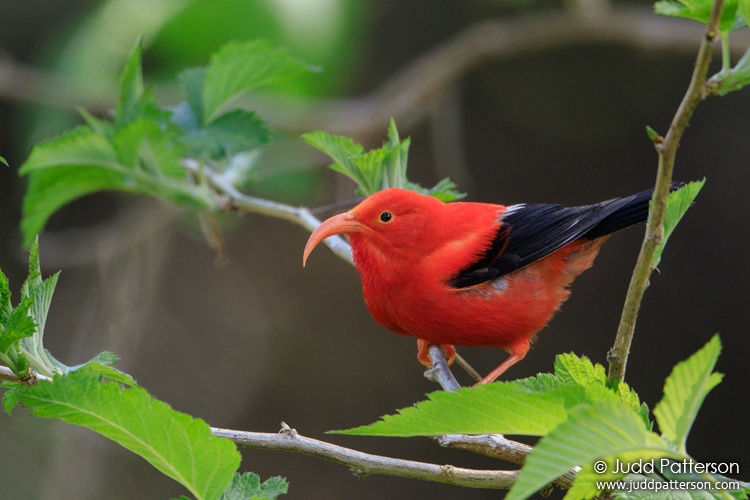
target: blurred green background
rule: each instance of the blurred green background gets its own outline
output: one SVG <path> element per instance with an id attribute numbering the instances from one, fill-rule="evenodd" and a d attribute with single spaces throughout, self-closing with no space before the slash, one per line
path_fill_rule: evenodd
<path id="1" fill-rule="evenodd" d="M 206 64 L 211 53 L 230 39 L 266 38 L 322 70 L 258 98 L 257 109 L 278 139 L 262 155 L 252 193 L 291 203 L 319 206 L 352 198 L 353 185 L 324 168 L 327 160 L 302 143 L 298 134 L 320 128 L 349 136 L 371 148 L 384 140 L 389 117 L 395 116 L 402 136 L 412 136 L 409 177 L 428 186 L 448 174 L 472 200 L 503 203 L 548 202 L 577 205 L 630 194 L 653 184 L 657 158 L 644 130 L 647 124 L 664 133 L 687 86 L 702 29 L 699 24 L 655 17 L 646 2 L 465 1 L 223 0 L 0 0 L 0 151 L 11 167 L 0 166 L 0 265 L 17 292 L 26 274 L 18 226 L 25 183 L 15 175 L 34 143 L 77 124 L 76 105 L 104 115 L 115 103 L 117 75 L 138 37 L 143 37 L 145 74 L 163 102 L 178 102 L 173 76 L 183 67 Z M 382 439 L 324 435 L 325 431 L 363 424 L 420 400 L 436 386 L 422 378 L 413 340 L 386 333 L 373 322 L 363 304 L 356 271 L 321 248 L 304 270 L 299 263 L 307 234 L 294 225 L 254 215 L 221 217 L 231 260 L 222 267 L 202 237 L 194 216 L 145 198 L 104 194 L 77 201 L 56 215 L 40 238 L 45 275 L 63 269 L 47 325 L 47 347 L 62 361 L 73 365 L 107 349 L 123 357 L 119 365 L 159 398 L 218 427 L 275 432 L 283 420 L 303 434 L 377 454 L 478 468 L 512 468 L 509 464 L 441 448 L 427 439 Z M 707 179 L 707 185 L 673 237 L 645 296 L 626 379 L 652 407 L 672 366 L 698 349 L 718 330 L 725 347 L 717 368 L 727 376 L 706 400 L 687 447 L 698 461 L 740 462 L 741 479 L 748 480 L 747 417 L 750 305 L 747 225 L 750 220 L 750 89 L 701 103 L 678 153 L 676 179 Z M 21 408 L 11 417 L 0 415 L 0 484 L 3 498 L 76 499 L 171 498 L 185 492 L 135 456 L 93 433 L 54 422 L 29 419 Z M 525 361 L 510 370 L 512 379 L 550 370 L 556 353 L 573 351 L 605 364 L 643 227 L 618 234 L 604 247 L 595 267 L 576 281 L 572 297 L 540 337 Z M 291 498 L 497 498 L 498 493 L 378 476 L 357 480 L 343 467 L 314 458 L 273 451 L 243 451 L 243 470 L 289 478 Z M 462 348 L 461 353 L 483 373 L 495 367 L 506 354 L 492 349 Z M 742 51 L 750 42 L 746 28 L 735 36 Z"/>

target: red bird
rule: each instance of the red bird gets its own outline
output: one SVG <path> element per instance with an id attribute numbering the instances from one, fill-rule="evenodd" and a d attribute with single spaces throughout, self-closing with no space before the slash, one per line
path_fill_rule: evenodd
<path id="1" fill-rule="evenodd" d="M 330 218 L 321 224 L 310 237 L 304 251 L 303 266 L 314 247 L 329 236 L 348 234 L 356 267 L 361 277 L 364 299 L 373 318 L 385 328 L 398 334 L 414 336 L 418 339 L 418 360 L 427 366 L 431 365 L 428 349 L 430 344 L 441 344 L 451 362 L 455 354 L 454 345 L 493 346 L 507 351 L 511 356 L 478 383 L 490 383 L 526 355 L 535 336 L 550 320 L 570 294 L 568 287 L 576 277 L 591 266 L 600 248 L 610 234 L 647 218 L 651 191 L 645 191 L 626 198 L 618 198 L 591 205 L 567 208 L 552 204 L 520 204 L 508 206 L 467 202 L 445 203 L 433 197 L 402 189 L 392 188 L 375 193 L 350 211 Z"/>

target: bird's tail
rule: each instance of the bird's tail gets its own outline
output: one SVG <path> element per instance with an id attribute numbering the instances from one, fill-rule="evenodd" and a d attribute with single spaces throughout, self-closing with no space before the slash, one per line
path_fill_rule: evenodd
<path id="1" fill-rule="evenodd" d="M 648 219 L 649 203 L 654 189 L 650 189 L 635 194 L 626 198 L 617 198 L 604 203 L 612 204 L 606 209 L 612 213 L 604 218 L 589 231 L 586 233 L 586 237 L 592 239 L 607 235 Z M 670 187 L 670 192 L 675 191 L 683 186 L 684 182 L 674 182 Z"/>

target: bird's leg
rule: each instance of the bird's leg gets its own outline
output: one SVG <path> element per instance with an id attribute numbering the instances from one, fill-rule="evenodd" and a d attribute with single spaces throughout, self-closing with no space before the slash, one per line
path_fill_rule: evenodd
<path id="1" fill-rule="evenodd" d="M 530 346 L 528 341 L 525 340 L 515 345 L 509 350 L 511 356 L 508 358 L 480 381 L 476 385 L 486 384 L 494 381 L 512 366 L 523 359 L 527 353 Z"/>
<path id="2" fill-rule="evenodd" d="M 417 358 L 420 363 L 428 367 L 431 367 L 433 363 L 429 353 L 429 347 L 431 344 L 427 341 L 423 339 L 417 339 L 418 347 L 418 351 Z M 440 344 L 446 356 L 448 365 L 450 365 L 455 361 L 456 351 L 453 345 L 447 344 Z"/>

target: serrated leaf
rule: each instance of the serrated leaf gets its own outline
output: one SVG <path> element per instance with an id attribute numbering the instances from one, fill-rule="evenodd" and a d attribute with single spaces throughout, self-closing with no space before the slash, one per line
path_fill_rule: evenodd
<path id="1" fill-rule="evenodd" d="M 52 298 L 60 273 L 57 272 L 41 282 L 34 287 L 32 292 L 33 300 L 33 305 L 30 311 L 33 318 L 36 324 L 39 342 L 41 342 L 46 324 L 47 317 L 51 303 Z"/>
<path id="2" fill-rule="evenodd" d="M 124 68 L 120 78 L 120 93 L 118 105 L 115 116 L 115 122 L 117 126 L 121 126 L 130 122 L 137 118 L 138 114 L 138 107 L 144 92 L 141 65 L 142 42 L 139 40 L 132 52 Z"/>
<path id="3" fill-rule="evenodd" d="M 114 134 L 115 128 L 112 123 L 102 120 L 94 116 L 86 110 L 82 108 L 77 108 L 78 112 L 84 120 L 89 128 L 95 133 L 108 139 L 110 139 Z"/>
<path id="4" fill-rule="evenodd" d="M 457 185 L 448 178 L 444 178 L 431 188 L 427 189 L 417 184 L 409 182 L 406 183 L 406 188 L 424 194 L 432 196 L 446 203 L 462 199 L 466 197 L 466 193 L 462 193 L 457 190 Z"/>
<path id="5" fill-rule="evenodd" d="M 721 343 L 719 335 L 715 335 L 706 345 L 686 360 L 675 365 L 664 386 L 664 396 L 654 409 L 654 413 L 660 431 L 666 438 L 677 446 L 682 453 L 686 455 L 686 441 L 690 430 L 705 397 L 711 389 L 721 382 L 723 375 L 713 372 L 715 365 L 721 350 Z"/>
<path id="6" fill-rule="evenodd" d="M 304 141 L 312 146 L 331 157 L 334 161 L 330 168 L 349 177 L 360 186 L 365 186 L 369 189 L 368 180 L 364 178 L 354 159 L 361 157 L 364 153 L 362 146 L 354 142 L 351 138 L 333 135 L 323 131 L 315 131 L 301 135 Z"/>
<path id="7" fill-rule="evenodd" d="M 142 172 L 147 175 L 139 181 L 144 184 L 151 184 L 157 192 L 162 181 L 166 176 L 178 181 L 184 178 L 185 172 L 180 163 L 184 151 L 176 139 L 173 131 L 164 130 L 155 122 L 143 119 L 138 119 L 117 131 L 113 139 L 118 162 L 137 172 Z M 150 178 L 156 179 L 157 182 L 149 182 Z"/>
<path id="8" fill-rule="evenodd" d="M 159 132 L 156 124 L 144 120 L 135 122 L 119 130 L 115 139 L 118 146 L 117 152 L 105 137 L 97 134 L 87 127 L 79 127 L 56 139 L 35 146 L 29 157 L 20 170 L 20 175 L 30 175 L 29 186 L 24 201 L 24 215 L 22 226 L 26 245 L 41 230 L 50 216 L 62 206 L 85 195 L 104 190 L 117 190 L 159 196 L 199 210 L 209 209 L 214 205 L 214 201 L 204 187 L 189 185 L 180 171 L 179 160 L 179 149 L 169 142 L 169 136 Z M 134 163 L 130 164 L 121 163 L 118 155 Z"/>
<path id="9" fill-rule="evenodd" d="M 205 78 L 208 68 L 204 67 L 195 67 L 186 69 L 179 73 L 177 77 L 186 94 L 186 102 L 195 118 L 196 126 L 203 124 L 203 91 Z"/>
<path id="10" fill-rule="evenodd" d="M 16 390 L 21 384 L 17 382 L 3 381 L 0 385 L 1 388 L 7 389 L 3 395 L 2 404 L 5 411 L 11 416 L 13 410 L 20 402 L 18 394 Z"/>
<path id="11" fill-rule="evenodd" d="M 687 183 L 682 187 L 670 193 L 667 199 L 667 203 L 663 228 L 663 237 L 656 249 L 652 261 L 652 267 L 657 268 L 665 247 L 670 236 L 679 222 L 693 203 L 698 194 L 705 183 L 705 178 L 704 180 Z"/>
<path id="12" fill-rule="evenodd" d="M 474 434 L 497 433 L 541 436 L 553 429 L 566 419 L 566 404 L 581 402 L 586 395 L 580 387 L 562 387 L 546 393 L 531 393 L 511 382 L 498 382 L 481 386 L 460 389 L 454 392 L 434 392 L 428 395 L 428 400 L 418 403 L 413 407 L 403 408 L 398 414 L 385 416 L 373 424 L 335 432 L 343 434 L 409 437 L 414 436 L 432 436 L 446 434 Z"/>
<path id="13" fill-rule="evenodd" d="M 105 137 L 95 133 L 89 127 L 81 126 L 67 132 L 55 139 L 39 144 L 33 148 L 28 158 L 21 167 L 19 173 L 24 175 L 34 171 L 47 169 L 60 165 L 95 165 L 105 167 L 118 165 L 113 147 Z"/>
<path id="14" fill-rule="evenodd" d="M 216 160 L 230 157 L 241 152 L 255 149 L 269 142 L 269 134 L 264 124 L 255 113 L 242 110 L 235 110 L 222 115 L 206 126 L 189 132 L 183 139 L 189 155 L 197 158 L 206 157 Z"/>
<path id="15" fill-rule="evenodd" d="M 273 47 L 268 41 L 257 40 L 246 42 L 231 42 L 212 55 L 208 69 L 204 79 L 203 92 L 203 123 L 207 124 L 233 108 L 241 97 L 260 88 L 283 78 L 304 74 L 311 69 L 291 56 L 283 49 Z"/>
<path id="16" fill-rule="evenodd" d="M 662 0 L 655 3 L 654 7 L 655 13 L 666 16 L 675 17 L 680 17 L 694 20 L 707 25 L 710 15 L 712 2 L 708 0 Z M 727 0 L 724 5 L 719 25 L 720 32 L 728 32 L 741 26 L 741 19 L 738 19 L 737 10 L 737 0 Z"/>
<path id="17" fill-rule="evenodd" d="M 602 365 L 598 364 L 594 365 L 586 356 L 579 357 L 571 353 L 565 353 L 556 356 L 555 363 L 555 373 L 562 383 L 574 383 L 580 385 L 587 385 L 596 383 L 604 386 L 607 380 L 605 369 Z"/>
<path id="18" fill-rule="evenodd" d="M 608 400 L 591 405 L 586 405 L 573 409 L 570 413 L 568 419 L 540 440 L 528 457 L 514 485 L 506 498 L 510 500 L 526 498 L 563 474 L 577 466 L 583 466 L 595 460 L 626 453 L 636 455 L 640 457 L 673 456 L 675 451 L 663 440 L 655 434 L 646 430 L 640 416 L 620 402 Z"/>
<path id="19" fill-rule="evenodd" d="M 0 268 L 0 325 L 6 322 L 12 309 L 11 298 L 12 295 L 9 286 L 9 281 L 6 275 L 5 275 Z"/>
<path id="20" fill-rule="evenodd" d="M 271 477 L 261 484 L 258 474 L 247 472 L 242 474 L 236 472 L 229 486 L 222 496 L 220 500 L 274 500 L 279 496 L 288 492 L 288 484 L 286 480 L 278 476 Z"/>
<path id="21" fill-rule="evenodd" d="M 112 352 L 102 352 L 87 362 L 83 364 L 71 367 L 66 372 L 77 371 L 78 370 L 97 374 L 114 381 L 122 383 L 129 386 L 139 386 L 132 376 L 115 368 L 113 364 L 120 358 Z"/>
<path id="22" fill-rule="evenodd" d="M 368 196 L 386 188 L 403 188 L 435 197 L 445 202 L 453 201 L 466 195 L 456 191 L 456 186 L 448 178 L 444 179 L 432 188 L 428 189 L 409 181 L 406 174 L 410 139 L 400 140 L 396 129 L 395 122 L 391 120 L 388 132 L 388 139 L 381 148 L 364 153 L 362 146 L 353 142 L 350 138 L 332 135 L 321 131 L 309 133 L 302 136 L 307 143 L 330 156 L 334 161 L 330 168 L 352 179 L 357 185 L 357 193 Z"/>
<path id="23" fill-rule="evenodd" d="M 562 386 L 579 386 L 585 389 L 588 401 L 594 402 L 603 399 L 619 400 L 628 406 L 641 416 L 646 426 L 650 431 L 652 424 L 648 407 L 640 402 L 638 394 L 624 382 L 612 382 L 607 379 L 603 365 L 593 363 L 585 356 L 579 357 L 572 353 L 563 353 L 556 356 L 555 361 L 555 374 L 541 373 L 534 377 L 514 381 L 515 384 L 535 392 L 545 392 Z"/>
<path id="24" fill-rule="evenodd" d="M 555 375 L 548 373 L 539 373 L 537 376 L 520 379 L 514 381 L 515 384 L 527 388 L 532 391 L 537 392 L 544 392 L 564 385 Z"/>
<path id="25" fill-rule="evenodd" d="M 694 20 L 706 24 L 710 14 L 710 4 L 702 0 L 694 2 L 688 1 L 661 0 L 655 3 L 654 8 L 656 14 L 672 17 L 680 17 Z"/>
<path id="26" fill-rule="evenodd" d="M 730 92 L 738 90 L 750 84 L 750 48 L 743 55 L 733 69 L 726 71 L 722 71 L 710 78 L 706 85 L 710 90 L 710 92 L 716 95 L 725 95 Z"/>
<path id="27" fill-rule="evenodd" d="M 225 490 L 240 462 L 240 455 L 231 441 L 215 437 L 205 422 L 174 410 L 164 403 L 153 398 L 143 389 L 135 387 L 126 389 L 114 382 L 101 382 L 95 373 L 76 371 L 64 376 L 56 376 L 53 381 L 43 381 L 35 386 L 22 386 L 15 388 L 24 406 L 31 408 L 35 416 L 46 418 L 58 418 L 72 424 L 84 426 L 109 438 L 142 457 L 163 473 L 181 483 L 198 499 L 218 499 Z"/>
<path id="28" fill-rule="evenodd" d="M 621 401 L 632 409 L 641 416 L 648 430 L 653 430 L 653 423 L 650 418 L 650 412 L 648 407 L 645 403 L 641 403 L 639 396 L 625 381 L 615 381 L 615 385 L 614 389 L 619 396 Z"/>
<path id="29" fill-rule="evenodd" d="M 36 330 L 36 326 L 33 319 L 28 313 L 33 305 L 33 297 L 27 297 L 20 302 L 18 306 L 11 311 L 6 322 L 0 325 L 0 354 L 7 354 L 11 347 L 19 341 L 24 338 L 32 336 Z"/>

